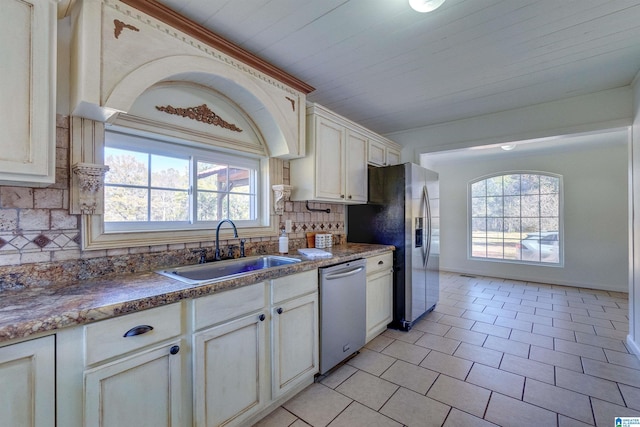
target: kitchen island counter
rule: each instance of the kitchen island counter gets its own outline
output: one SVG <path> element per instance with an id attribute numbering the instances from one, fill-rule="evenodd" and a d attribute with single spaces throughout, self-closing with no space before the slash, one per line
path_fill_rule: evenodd
<path id="1" fill-rule="evenodd" d="M 49 284 L 45 286 L 0 291 L 0 342 L 22 338 L 62 328 L 84 324 L 117 316 L 177 302 L 184 299 L 195 298 L 287 275 L 319 268 L 356 259 L 369 257 L 393 250 L 394 246 L 348 243 L 326 250 L 332 253 L 332 258 L 311 259 L 295 254 L 287 255 L 301 259 L 302 262 L 268 269 L 226 280 L 196 285 L 190 285 L 154 272 L 139 273 L 63 283 Z"/>

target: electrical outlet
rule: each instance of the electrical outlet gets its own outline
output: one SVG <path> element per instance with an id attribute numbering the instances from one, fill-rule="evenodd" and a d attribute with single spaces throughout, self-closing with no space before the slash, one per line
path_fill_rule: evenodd
<path id="1" fill-rule="evenodd" d="M 285 232 L 290 233 L 292 230 L 292 221 L 290 220 L 285 220 Z"/>

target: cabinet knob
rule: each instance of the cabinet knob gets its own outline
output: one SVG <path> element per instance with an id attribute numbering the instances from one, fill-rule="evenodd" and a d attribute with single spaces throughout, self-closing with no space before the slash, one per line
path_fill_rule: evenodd
<path id="1" fill-rule="evenodd" d="M 378 265 L 383 265 L 384 263 L 384 261 L 380 260 L 378 263 Z"/>
<path id="2" fill-rule="evenodd" d="M 180 347 L 177 345 L 175 345 L 170 348 L 170 354 L 173 355 L 177 354 L 180 350 Z"/>
<path id="3" fill-rule="evenodd" d="M 280 306 L 279 309 L 278 307 L 276 311 L 278 314 L 282 314 L 283 310 Z"/>
<path id="4" fill-rule="evenodd" d="M 343 199 L 345 198 L 345 195 L 343 194 L 342 193 L 340 197 Z"/>
<path id="5" fill-rule="evenodd" d="M 348 199 L 352 199 L 352 195 L 350 195 L 349 194 Z"/>
<path id="6" fill-rule="evenodd" d="M 259 320 L 262 321 L 264 321 L 266 318 L 265 314 L 260 314 L 259 316 Z"/>
<path id="7" fill-rule="evenodd" d="M 154 329 L 152 326 L 148 325 L 140 325 L 132 328 L 126 332 L 123 336 L 124 337 L 130 337 L 144 334 L 153 330 Z"/>

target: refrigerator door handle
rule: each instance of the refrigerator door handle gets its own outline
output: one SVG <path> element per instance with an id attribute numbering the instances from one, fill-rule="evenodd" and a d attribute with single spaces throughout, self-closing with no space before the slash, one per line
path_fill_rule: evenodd
<path id="1" fill-rule="evenodd" d="M 431 212 L 429 199 L 426 184 L 423 187 L 423 202 L 424 216 L 426 220 L 426 231 L 427 237 L 423 256 L 424 264 L 422 264 L 426 267 L 428 263 L 430 253 L 431 241 L 432 226 L 431 221 Z"/>

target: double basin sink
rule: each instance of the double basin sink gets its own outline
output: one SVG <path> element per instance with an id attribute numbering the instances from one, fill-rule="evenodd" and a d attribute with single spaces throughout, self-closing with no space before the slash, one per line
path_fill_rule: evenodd
<path id="1" fill-rule="evenodd" d="M 176 279 L 185 283 L 193 285 L 225 280 L 253 273 L 253 272 L 266 269 L 297 263 L 301 261 L 300 259 L 274 255 L 265 255 L 263 256 L 256 256 L 185 266 L 166 269 L 155 271 L 159 274 Z"/>

